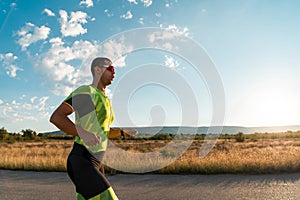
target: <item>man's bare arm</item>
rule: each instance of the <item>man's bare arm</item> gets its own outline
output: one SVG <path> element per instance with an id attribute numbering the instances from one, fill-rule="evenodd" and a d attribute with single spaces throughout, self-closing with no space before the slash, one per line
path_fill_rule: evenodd
<path id="1" fill-rule="evenodd" d="M 67 116 L 73 113 L 73 109 L 68 105 L 64 103 L 62 103 L 54 112 L 50 118 L 50 122 L 52 123 L 58 128 L 64 132 L 69 135 L 78 136 L 82 139 L 85 144 L 89 146 L 93 146 L 98 144 L 102 141 L 101 140 L 100 136 L 97 135 L 88 131 L 87 131 L 81 127 L 74 124 Z"/>
<path id="2" fill-rule="evenodd" d="M 62 131 L 69 135 L 78 136 L 78 134 L 77 129 L 75 125 L 67 116 L 73 113 L 73 109 L 71 107 L 64 103 L 62 103 L 53 113 L 50 118 L 50 122 L 52 123 L 58 128 Z"/>

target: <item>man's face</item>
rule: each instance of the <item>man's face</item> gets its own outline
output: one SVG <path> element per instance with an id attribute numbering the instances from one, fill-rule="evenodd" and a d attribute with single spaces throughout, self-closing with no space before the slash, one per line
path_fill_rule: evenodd
<path id="1" fill-rule="evenodd" d="M 106 86 L 111 84 L 114 78 L 115 70 L 114 72 L 114 68 L 113 66 L 109 66 L 105 68 L 102 69 L 104 70 L 101 77 L 101 82 L 104 83 L 102 84 Z"/>

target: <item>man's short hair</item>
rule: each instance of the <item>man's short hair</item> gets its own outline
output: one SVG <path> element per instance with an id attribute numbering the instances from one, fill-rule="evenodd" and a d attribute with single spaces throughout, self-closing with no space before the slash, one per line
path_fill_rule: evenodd
<path id="1" fill-rule="evenodd" d="M 102 67 L 100 66 L 106 67 L 110 66 L 112 64 L 111 60 L 105 57 L 98 57 L 96 58 L 92 61 L 91 68 L 92 75 L 94 76 L 95 72 L 94 73 L 94 68 L 97 66 Z"/>

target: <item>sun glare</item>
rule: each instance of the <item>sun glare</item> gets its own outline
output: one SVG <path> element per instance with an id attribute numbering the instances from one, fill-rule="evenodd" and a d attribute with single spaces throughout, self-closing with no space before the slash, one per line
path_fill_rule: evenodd
<path id="1" fill-rule="evenodd" d="M 257 126 L 270 126 L 291 125 L 295 123 L 298 115 L 296 98 L 290 89 L 286 86 L 273 84 L 271 88 L 269 85 L 258 87 L 257 86 L 254 90 L 248 91 L 238 108 L 238 114 L 239 119 L 244 125 Z"/>
<path id="2" fill-rule="evenodd" d="M 253 102 L 253 106 L 255 106 L 257 115 L 256 115 L 258 120 L 266 124 L 267 125 L 276 125 L 289 123 L 291 115 L 292 110 L 291 109 L 291 101 L 290 97 L 286 95 L 284 91 L 276 90 L 276 88 L 272 89 L 268 89 L 267 91 L 263 91 L 259 92 L 256 96 L 257 99 Z"/>

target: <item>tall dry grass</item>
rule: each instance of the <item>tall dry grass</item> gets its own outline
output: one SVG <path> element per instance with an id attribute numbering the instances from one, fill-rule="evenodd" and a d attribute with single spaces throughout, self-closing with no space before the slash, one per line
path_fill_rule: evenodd
<path id="1" fill-rule="evenodd" d="M 171 173 L 180 174 L 206 174 L 229 173 L 256 173 L 254 174 L 265 173 L 298 172 L 300 171 L 300 138 L 292 139 L 284 138 L 286 139 L 272 139 L 248 140 L 244 142 L 237 142 L 234 140 L 218 140 L 211 152 L 205 158 L 199 158 L 199 151 L 203 141 L 198 140 L 194 141 L 187 151 L 183 155 L 167 166 L 155 172 L 167 174 Z M 153 158 L 147 160 L 142 156 L 139 158 L 134 160 L 129 156 L 125 154 L 113 154 L 113 151 L 109 157 L 110 159 L 110 165 L 125 169 L 128 168 L 128 171 L 140 171 L 137 169 L 142 168 L 146 171 L 148 166 L 150 168 L 155 168 L 159 162 L 153 162 Z M 117 145 L 127 151 L 140 152 L 148 152 L 159 146 L 161 147 L 166 145 L 166 141 L 149 141 L 142 143 L 134 142 L 121 143 Z M 177 154 L 172 151 L 166 151 L 159 151 L 164 157 L 164 161 L 170 163 Z M 162 159 L 158 155 L 156 159 Z M 127 161 L 125 162 L 119 161 L 121 159 Z"/>
<path id="2" fill-rule="evenodd" d="M 0 143 L 0 169 L 6 169 L 29 170 L 54 171 L 66 171 L 66 160 L 67 156 L 70 151 L 73 141 L 44 141 L 42 142 L 17 142 L 12 144 L 4 143 Z"/>
<path id="3" fill-rule="evenodd" d="M 237 142 L 234 140 L 219 140 L 212 150 L 206 157 L 202 158 L 198 157 L 200 147 L 203 141 L 195 140 L 187 151 L 174 162 L 163 168 L 155 172 L 158 173 L 182 173 L 189 174 L 193 173 L 202 174 L 231 173 L 269 173 L 292 172 L 300 171 L 300 138 L 284 138 L 280 139 L 271 139 L 247 140 L 244 142 Z M 73 141 L 54 141 L 53 140 L 40 142 L 20 142 L 11 144 L 5 143 L 0 143 L 0 169 L 40 170 L 47 171 L 66 171 L 66 160 L 72 146 Z M 119 141 L 114 143 L 126 151 L 145 153 L 153 151 L 165 146 L 168 141 Z M 118 163 L 120 159 L 126 160 L 129 168 L 135 167 L 137 170 L 141 167 L 150 167 L 156 165 L 155 161 L 148 162 L 143 156 L 139 157 L 140 161 L 132 160 L 125 155 L 112 154 L 108 158 L 111 163 Z M 158 151 L 168 160 L 172 160 L 176 155 L 166 151 Z M 109 171 L 114 171 L 108 168 Z"/>
<path id="4" fill-rule="evenodd" d="M 206 174 L 227 173 L 253 173 L 257 174 L 262 173 L 300 172 L 300 139 L 263 139 L 255 142 L 249 141 L 241 143 L 233 141 L 218 141 L 213 150 L 203 159 L 197 158 L 199 147 L 194 143 L 191 147 L 181 158 L 160 171 L 163 173 L 202 173 Z"/>

